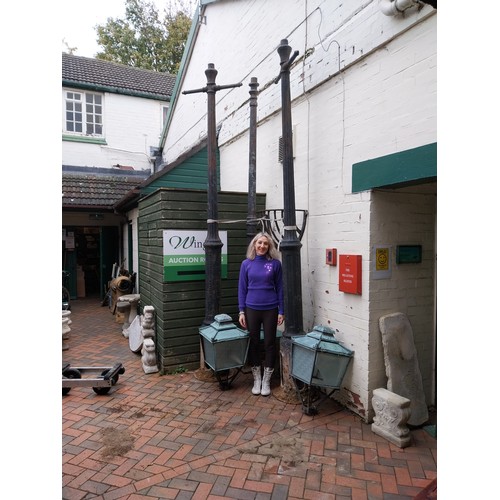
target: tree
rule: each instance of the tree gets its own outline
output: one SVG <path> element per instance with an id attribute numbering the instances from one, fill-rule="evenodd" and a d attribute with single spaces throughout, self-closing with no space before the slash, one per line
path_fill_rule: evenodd
<path id="1" fill-rule="evenodd" d="M 174 11 L 171 4 L 169 10 L 164 10 L 164 16 L 162 20 L 155 5 L 144 0 L 125 0 L 126 4 L 125 19 L 114 18 L 108 18 L 106 24 L 96 26 L 97 42 L 104 50 L 95 56 L 99 59 L 124 64 L 129 66 L 174 74 L 178 72 L 184 49 L 191 25 L 191 19 L 188 8 L 184 2 Z"/>
<path id="2" fill-rule="evenodd" d="M 70 47 L 68 43 L 65 38 L 62 39 L 62 43 L 66 48 L 66 52 L 71 55 L 73 55 L 76 53 L 77 49 L 77 47 Z"/>

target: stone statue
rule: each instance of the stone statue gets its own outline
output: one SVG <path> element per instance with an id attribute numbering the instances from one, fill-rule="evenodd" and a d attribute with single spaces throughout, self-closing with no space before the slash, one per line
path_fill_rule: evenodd
<path id="1" fill-rule="evenodd" d="M 411 325 L 406 315 L 402 313 L 394 313 L 380 317 L 379 325 L 382 336 L 386 373 L 388 380 L 386 389 L 410 400 L 410 407 L 411 413 L 408 421 L 409 425 L 418 426 L 424 424 L 428 419 L 428 412 L 423 387 Z"/>
<path id="2" fill-rule="evenodd" d="M 142 324 L 142 334 L 143 342 L 141 354 L 142 354 L 142 364 L 145 373 L 153 373 L 159 371 L 157 366 L 156 357 L 156 350 L 154 340 L 154 306 L 145 306 L 143 311 Z"/>

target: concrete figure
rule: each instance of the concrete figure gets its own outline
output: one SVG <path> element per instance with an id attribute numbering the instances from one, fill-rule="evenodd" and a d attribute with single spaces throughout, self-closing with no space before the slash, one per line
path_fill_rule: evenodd
<path id="1" fill-rule="evenodd" d="M 159 371 L 156 361 L 156 357 L 154 341 L 150 338 L 145 338 L 143 343 L 142 352 L 141 350 L 142 358 L 142 363 L 143 369 L 146 374 L 154 373 Z"/>
<path id="2" fill-rule="evenodd" d="M 424 424 L 428 419 L 428 411 L 425 398 L 420 370 L 411 325 L 406 315 L 402 313 L 394 313 L 380 317 L 379 326 L 382 336 L 386 374 L 388 379 L 387 390 L 410 400 L 410 407 L 411 413 L 408 421 L 408 425 L 417 426 Z"/>
<path id="3" fill-rule="evenodd" d="M 62 311 L 62 350 L 66 350 L 70 347 L 67 345 L 67 341 L 69 338 L 69 334 L 71 330 L 72 329 L 68 326 L 71 322 L 69 315 L 72 313 L 69 311 Z"/>
<path id="4" fill-rule="evenodd" d="M 143 345 L 141 353 L 142 353 L 142 362 L 145 373 L 153 373 L 159 371 L 157 366 L 154 339 L 154 306 L 145 306 L 144 309 L 142 319 L 142 331 Z"/>
<path id="5" fill-rule="evenodd" d="M 154 306 L 144 306 L 144 312 L 142 320 L 142 326 L 143 338 L 154 338 Z"/>

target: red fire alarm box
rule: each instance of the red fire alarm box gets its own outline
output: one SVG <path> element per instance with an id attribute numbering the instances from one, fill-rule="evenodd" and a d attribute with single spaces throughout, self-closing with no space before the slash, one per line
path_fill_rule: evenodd
<path id="1" fill-rule="evenodd" d="M 333 248 L 329 249 L 326 249 L 326 263 L 327 265 L 336 266 L 337 264 L 337 250 Z"/>
<path id="2" fill-rule="evenodd" d="M 339 255 L 339 290 L 346 293 L 357 294 L 361 295 L 361 255 Z"/>

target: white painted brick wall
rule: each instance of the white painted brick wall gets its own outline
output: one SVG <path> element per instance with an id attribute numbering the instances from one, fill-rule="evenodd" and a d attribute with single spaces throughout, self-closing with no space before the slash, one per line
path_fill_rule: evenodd
<path id="1" fill-rule="evenodd" d="M 290 77 L 292 84 L 292 99 L 320 84 L 343 68 L 355 64 L 358 59 L 384 45 L 390 39 L 428 16 L 433 16 L 433 9 L 428 5 L 419 12 L 397 19 L 385 16 L 381 13 L 378 2 L 367 2 L 361 7 L 357 1 L 342 2 L 293 0 L 288 2 L 285 9 L 282 4 L 263 1 L 241 1 L 235 2 L 217 2 L 206 7 L 206 23 L 200 26 L 196 46 L 180 90 L 200 89 L 206 85 L 205 68 L 213 62 L 218 72 L 216 83 L 221 85 L 242 82 L 241 88 L 217 92 L 217 121 L 224 122 L 219 138 L 221 145 L 248 127 L 247 111 L 243 105 L 248 98 L 250 76 L 257 76 L 262 91 L 259 97 L 259 116 L 263 118 L 277 111 L 281 104 L 280 85 L 272 82 L 279 73 L 279 57 L 276 49 L 283 38 L 287 38 L 292 50 L 299 50 L 299 59 L 312 50 L 312 54 L 292 68 Z M 206 94 L 181 95 L 176 105 L 176 127 L 169 131 L 165 158 L 168 162 L 173 160 L 206 134 Z"/>

